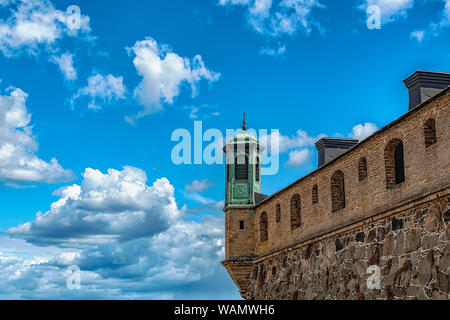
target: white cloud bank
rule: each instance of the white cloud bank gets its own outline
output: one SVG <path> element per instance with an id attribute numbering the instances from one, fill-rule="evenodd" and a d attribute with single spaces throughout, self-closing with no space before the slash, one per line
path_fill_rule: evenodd
<path id="1" fill-rule="evenodd" d="M 34 221 L 8 230 L 7 234 L 20 236 L 32 242 L 47 245 L 71 246 L 75 243 L 89 245 L 107 242 L 111 240 L 123 240 L 148 236 L 164 231 L 178 219 L 181 213 L 177 206 L 173 195 L 174 189 L 167 179 L 163 178 L 155 181 L 152 186 L 148 186 L 145 171 L 132 167 L 125 167 L 122 171 L 110 169 L 105 175 L 98 170 L 88 168 L 84 171 L 82 184 L 70 186 L 60 189 L 56 194 L 61 198 L 52 204 L 50 210 L 43 214 L 39 213 Z"/>
<path id="2" fill-rule="evenodd" d="M 53 183 L 70 181 L 74 176 L 73 172 L 62 167 L 54 157 L 48 162 L 41 159 L 36 155 L 39 147 L 32 133 L 31 120 L 31 116 L 26 107 L 27 94 L 19 88 L 9 88 L 5 95 L 0 95 L 0 180 L 8 183 L 27 182 L 36 182 Z"/>
<path id="3" fill-rule="evenodd" d="M 133 63 L 138 73 L 142 78 L 140 84 L 135 88 L 134 93 L 135 97 L 143 108 L 140 112 L 135 115 L 126 117 L 127 122 L 133 123 L 137 118 L 163 111 L 163 104 L 173 104 L 175 98 L 179 96 L 182 85 L 187 84 L 192 89 L 192 97 L 197 96 L 199 82 L 202 80 L 212 83 L 219 79 L 220 74 L 208 69 L 205 65 L 201 56 L 197 55 L 192 59 L 182 57 L 174 52 L 166 45 L 161 45 L 151 38 L 146 38 L 145 40 L 139 41 L 131 48 L 127 48 L 129 54 L 134 56 Z"/>
<path id="4" fill-rule="evenodd" d="M 224 259 L 224 219 L 208 215 L 197 221 L 187 221 L 183 219 L 185 209 L 178 208 L 174 195 L 174 188 L 166 178 L 158 179 L 149 186 L 144 171 L 133 167 L 126 167 L 122 170 L 109 169 L 106 174 L 94 169 L 86 169 L 82 183 L 60 189 L 56 194 L 60 197 L 45 214 L 39 213 L 34 221 L 10 229 L 6 232 L 15 238 L 23 238 L 33 245 L 46 246 L 53 245 L 54 249 L 49 251 L 35 250 L 40 256 L 23 258 L 17 253 L 0 244 L 0 251 L 6 251 L 0 258 L 0 297 L 38 298 L 93 299 L 120 298 L 181 299 L 198 298 L 237 298 L 237 290 L 220 262 Z M 69 265 L 77 265 L 81 270 L 81 290 L 67 290 L 66 285 L 67 274 L 66 270 Z"/>

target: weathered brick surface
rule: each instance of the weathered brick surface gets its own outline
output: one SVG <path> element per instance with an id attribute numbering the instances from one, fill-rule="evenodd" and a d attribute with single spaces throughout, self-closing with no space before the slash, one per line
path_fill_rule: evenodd
<path id="1" fill-rule="evenodd" d="M 315 241 L 254 260 L 253 276 L 245 298 L 252 299 L 421 299 L 450 299 L 450 240 L 445 231 L 450 227 L 444 220 L 444 212 L 450 208 L 450 196 L 431 200 L 427 199 L 424 203 L 396 214 L 394 225 L 400 220 L 404 222 L 402 228 L 392 229 L 394 217 L 390 216 L 370 224 Z M 369 276 L 367 270 L 372 264 L 381 268 L 381 289 L 368 289 L 367 282 Z M 426 220 L 434 220 L 433 229 L 428 229 Z"/>
<path id="2" fill-rule="evenodd" d="M 269 241 L 261 244 L 256 232 L 256 254 L 261 255 L 286 247 L 320 233 L 325 233 L 355 221 L 373 216 L 417 197 L 441 190 L 449 185 L 450 179 L 450 125 L 449 121 L 450 105 L 450 91 L 446 94 L 382 133 L 373 136 L 336 161 L 314 172 L 255 208 L 255 218 L 259 221 L 260 214 L 265 211 L 268 215 Z M 393 139 L 403 140 L 406 182 L 388 189 L 386 187 L 386 177 L 384 153 L 387 145 Z M 332 213 L 332 175 L 339 170 L 343 172 L 345 185 L 345 208 Z M 290 201 L 293 194 L 300 194 L 301 202 L 301 226 L 291 232 Z M 425 148 L 424 125 L 429 118 L 434 118 L 436 125 L 437 143 Z M 358 164 L 361 157 L 366 158 L 368 176 L 363 181 L 359 180 Z M 319 203 L 312 205 L 312 189 L 317 183 Z M 279 202 L 281 209 L 281 222 L 276 222 L 276 206 Z"/>
<path id="3" fill-rule="evenodd" d="M 230 270 L 233 266 L 228 260 L 242 256 L 252 257 L 253 268 L 248 267 L 249 260 L 241 269 L 252 270 L 253 274 L 239 272 L 240 282 L 245 284 L 241 291 L 245 298 L 274 299 L 348 299 L 352 298 L 379 299 L 420 298 L 447 299 L 449 283 L 449 230 L 450 144 L 450 91 L 447 92 L 418 110 L 411 112 L 395 123 L 361 143 L 343 156 L 299 180 L 253 209 L 230 209 L 226 211 L 226 259 L 223 264 Z M 394 138 L 402 141 L 404 150 L 405 182 L 387 189 L 385 149 Z M 339 170 L 344 174 L 345 196 L 345 207 L 332 213 L 332 175 Z M 382 289 L 378 292 L 367 290 L 364 273 L 370 264 L 380 265 L 383 274 Z M 299 193 L 301 201 L 301 226 L 291 230 L 291 197 Z M 268 214 L 268 241 L 260 241 L 260 218 L 262 211 Z M 429 128 L 423 125 L 431 118 L 435 120 L 436 142 L 430 145 Z M 366 178 L 361 179 L 361 158 L 366 158 Z M 313 203 L 313 187 L 317 185 L 317 203 Z M 281 220 L 277 222 L 276 207 L 279 203 Z M 241 219 L 245 224 L 245 230 L 238 230 Z"/>

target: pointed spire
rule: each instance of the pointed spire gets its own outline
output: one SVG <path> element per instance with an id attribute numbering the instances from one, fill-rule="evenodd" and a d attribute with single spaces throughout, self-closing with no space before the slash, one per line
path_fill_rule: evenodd
<path id="1" fill-rule="evenodd" d="M 245 113 L 244 111 L 244 116 L 242 130 L 245 131 L 246 131 L 247 128 L 245 118 Z"/>

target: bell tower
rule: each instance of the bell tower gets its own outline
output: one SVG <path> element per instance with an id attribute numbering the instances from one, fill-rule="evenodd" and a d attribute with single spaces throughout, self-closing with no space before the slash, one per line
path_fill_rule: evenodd
<path id="1" fill-rule="evenodd" d="M 222 263 L 225 267 L 233 280 L 239 288 L 241 296 L 245 298 L 253 265 L 253 259 L 255 255 L 255 216 L 254 207 L 261 198 L 261 156 L 263 149 L 259 144 L 257 139 L 248 133 L 244 114 L 244 119 L 242 127 L 242 132 L 236 135 L 223 149 L 226 155 L 225 181 L 226 185 L 225 204 L 224 210 L 225 214 L 225 259 Z"/>
<path id="2" fill-rule="evenodd" d="M 263 149 L 259 144 L 256 138 L 246 132 L 247 128 L 245 120 L 245 112 L 244 114 L 242 132 L 236 135 L 223 149 L 226 155 L 226 183 L 225 210 L 228 208 L 252 208 L 255 204 L 255 194 L 261 193 L 261 153 Z"/>

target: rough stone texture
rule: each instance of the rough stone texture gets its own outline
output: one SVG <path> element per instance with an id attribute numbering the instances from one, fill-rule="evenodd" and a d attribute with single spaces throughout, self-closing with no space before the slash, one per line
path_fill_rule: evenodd
<path id="1" fill-rule="evenodd" d="M 226 259 L 223 263 L 245 298 L 273 299 L 445 299 L 448 295 L 450 247 L 450 116 L 450 90 L 446 90 L 443 94 L 408 113 L 359 144 L 343 155 L 283 189 L 252 208 L 225 208 Z M 385 151 L 390 142 L 397 139 L 403 141 L 405 181 L 393 186 L 388 183 L 386 175 Z M 366 282 L 367 275 L 360 272 L 367 266 L 377 264 L 382 272 L 382 286 L 380 290 L 368 290 Z M 341 171 L 343 178 L 345 207 L 333 207 L 333 175 Z M 424 125 L 431 118 L 435 119 L 436 143 L 425 148 Z M 291 215 L 291 200 L 297 193 L 300 197 L 300 225 L 293 229 Z M 268 240 L 261 242 L 260 222 L 263 211 L 267 213 Z M 366 160 L 367 177 L 360 182 L 357 163 L 363 156 Z M 253 280 L 251 270 L 255 264 L 262 269 L 262 275 Z M 312 196 L 317 185 L 318 203 Z M 245 229 L 239 230 L 239 221 L 244 221 Z M 280 221 L 276 220 L 278 204 L 280 209 Z M 245 264 L 233 262 L 245 257 Z"/>
<path id="2" fill-rule="evenodd" d="M 448 239 L 436 240 L 445 234 L 445 223 L 442 213 L 432 208 L 440 201 L 434 200 L 414 209 L 410 209 L 397 216 L 406 219 L 413 218 L 413 224 L 407 228 L 396 230 L 391 230 L 392 221 L 389 217 L 356 231 L 351 231 L 286 252 L 277 254 L 269 259 L 258 259 L 259 273 L 267 276 L 251 281 L 246 298 L 251 299 L 392 299 L 450 299 L 450 269 L 450 243 Z M 371 265 L 378 265 L 381 270 L 381 290 L 367 289 L 367 268 Z M 381 241 L 375 237 L 373 241 L 365 242 L 358 241 L 362 232 L 366 236 L 381 227 L 389 231 Z M 440 227 L 429 231 L 423 221 L 427 219 L 429 214 L 438 215 Z M 345 239 L 350 239 L 344 248 Z M 450 196 L 445 199 L 450 203 Z M 417 216 L 417 210 L 422 213 Z M 406 237 L 401 236 L 405 233 Z"/>

